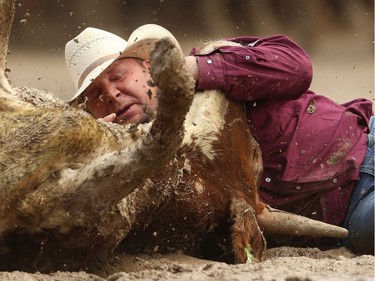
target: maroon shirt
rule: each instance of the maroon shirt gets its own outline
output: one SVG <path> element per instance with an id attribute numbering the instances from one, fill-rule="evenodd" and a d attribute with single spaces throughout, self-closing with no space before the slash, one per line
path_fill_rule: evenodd
<path id="1" fill-rule="evenodd" d="M 261 147 L 264 165 L 264 171 L 261 184 L 260 195 L 263 201 L 273 207 L 292 212 L 337 225 L 342 225 L 356 181 L 359 177 L 359 168 L 365 156 L 367 145 L 368 122 L 372 112 L 371 100 L 358 99 L 344 105 L 340 105 L 325 97 L 317 95 L 308 89 L 312 79 L 312 68 L 310 58 L 302 49 L 287 37 L 278 35 L 264 38 L 254 37 L 240 37 L 226 40 L 241 43 L 242 46 L 223 46 L 205 55 L 198 55 L 196 48 L 191 53 L 196 56 L 199 68 L 197 90 L 221 89 L 228 97 L 245 102 L 250 130 Z"/>

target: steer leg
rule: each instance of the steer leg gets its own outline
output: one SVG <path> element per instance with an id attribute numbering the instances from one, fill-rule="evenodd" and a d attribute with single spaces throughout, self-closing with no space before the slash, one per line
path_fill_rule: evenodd
<path id="1" fill-rule="evenodd" d="M 232 199 L 231 211 L 233 222 L 231 229 L 231 233 L 232 245 L 234 253 L 235 263 L 244 263 L 250 260 L 247 253 L 248 250 L 258 261 L 261 261 L 263 251 L 266 249 L 266 242 L 263 235 L 261 230 L 257 222 L 256 217 L 255 211 L 252 206 L 242 199 L 238 200 Z"/>

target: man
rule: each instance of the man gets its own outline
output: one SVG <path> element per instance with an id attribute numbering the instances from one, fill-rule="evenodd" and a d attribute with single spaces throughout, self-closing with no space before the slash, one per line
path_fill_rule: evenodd
<path id="1" fill-rule="evenodd" d="M 310 58 L 298 45 L 285 36 L 272 36 L 264 38 L 245 36 L 229 39 L 213 44 L 210 51 L 195 49 L 185 58 L 187 67 L 196 81 L 196 91 L 215 89 L 223 91 L 227 97 L 244 102 L 251 132 L 259 143 L 263 154 L 264 170 L 260 191 L 261 199 L 273 207 L 348 228 L 350 234 L 343 244 L 357 253 L 374 253 L 374 163 L 373 149 L 374 137 L 372 105 L 369 100 L 359 99 L 340 105 L 325 97 L 317 95 L 308 89 L 312 79 L 312 70 Z M 134 31 L 127 42 L 118 36 L 98 29 L 88 28 L 66 45 L 66 57 L 67 65 L 78 90 L 70 101 L 73 106 L 84 106 L 94 117 L 117 123 L 143 123 L 153 120 L 157 107 L 156 87 L 151 83 L 149 53 L 157 38 L 169 37 L 179 46 L 173 35 L 159 25 L 144 25 Z"/>

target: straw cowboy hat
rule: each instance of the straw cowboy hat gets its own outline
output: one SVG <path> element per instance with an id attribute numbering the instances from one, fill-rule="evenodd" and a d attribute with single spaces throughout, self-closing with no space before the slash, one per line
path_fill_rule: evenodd
<path id="1" fill-rule="evenodd" d="M 73 103 L 79 96 L 101 72 L 105 70 L 113 61 L 120 58 L 129 57 L 139 58 L 144 60 L 149 59 L 150 52 L 154 46 L 156 41 L 164 37 L 169 37 L 181 51 L 181 48 L 175 37 L 167 29 L 155 24 L 146 24 L 134 30 L 127 41 L 114 34 L 97 28 L 89 27 L 84 30 L 76 37 L 68 42 L 65 47 L 65 57 L 67 68 L 77 89 L 77 91 L 68 102 Z"/>

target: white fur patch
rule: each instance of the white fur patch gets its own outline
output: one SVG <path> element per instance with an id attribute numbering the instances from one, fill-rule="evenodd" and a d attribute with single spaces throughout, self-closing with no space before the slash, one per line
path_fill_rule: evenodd
<path id="1" fill-rule="evenodd" d="M 202 92 L 196 94 L 192 105 L 186 117 L 185 124 L 185 136 L 183 140 L 182 146 L 186 145 L 190 145 L 194 142 L 196 145 L 208 159 L 213 160 L 215 156 L 215 153 L 212 148 L 212 143 L 218 140 L 218 133 L 224 128 L 225 122 L 224 118 L 227 112 L 228 106 L 228 102 L 225 97 L 224 94 L 217 90 L 210 90 Z"/>

